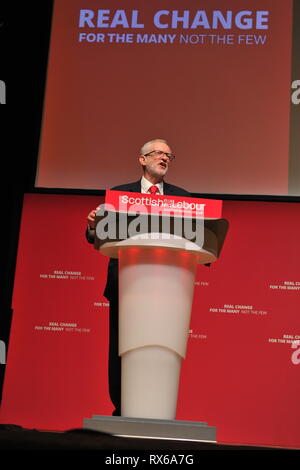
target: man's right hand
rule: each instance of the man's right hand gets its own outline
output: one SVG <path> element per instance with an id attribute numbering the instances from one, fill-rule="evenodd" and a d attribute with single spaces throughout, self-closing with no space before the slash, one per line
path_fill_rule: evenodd
<path id="1" fill-rule="evenodd" d="M 95 227 L 95 220 L 96 212 L 99 210 L 100 206 L 99 206 L 94 210 L 93 210 L 88 214 L 87 219 L 88 224 L 91 229 L 94 229 Z"/>

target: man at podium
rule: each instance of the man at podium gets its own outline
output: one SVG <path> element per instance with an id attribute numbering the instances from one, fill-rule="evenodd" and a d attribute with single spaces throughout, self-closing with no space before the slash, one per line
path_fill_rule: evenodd
<path id="1" fill-rule="evenodd" d="M 164 179 L 170 167 L 176 158 L 166 140 L 162 139 L 154 139 L 144 144 L 141 149 L 139 157 L 139 161 L 142 171 L 142 178 L 136 182 L 119 185 L 111 189 L 114 190 L 128 192 L 144 193 L 190 197 L 190 193 L 179 187 L 166 183 Z M 107 281 L 103 295 L 110 301 L 110 321 L 109 344 L 109 391 L 111 400 L 115 407 L 112 415 L 121 416 L 121 361 L 118 351 L 118 260 L 111 258 L 108 266 Z M 95 235 L 95 219 L 97 208 L 89 213 L 87 217 L 88 226 L 86 232 L 86 237 L 89 243 L 94 243 Z"/>

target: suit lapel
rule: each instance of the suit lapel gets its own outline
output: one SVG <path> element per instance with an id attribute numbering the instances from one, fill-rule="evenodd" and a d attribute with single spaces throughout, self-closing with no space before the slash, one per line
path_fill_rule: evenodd
<path id="1" fill-rule="evenodd" d="M 169 183 L 164 182 L 164 194 L 167 195 L 172 195 L 174 193 L 174 189 L 173 186 L 168 184 Z"/>
<path id="2" fill-rule="evenodd" d="M 139 181 L 134 182 L 131 184 L 130 185 L 128 189 L 129 192 L 133 192 L 140 193 L 141 191 L 141 180 L 137 180 Z"/>

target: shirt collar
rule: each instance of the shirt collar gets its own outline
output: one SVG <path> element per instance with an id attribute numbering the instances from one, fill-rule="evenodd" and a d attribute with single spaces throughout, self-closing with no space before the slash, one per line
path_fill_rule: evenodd
<path id="1" fill-rule="evenodd" d="M 141 181 L 141 189 L 142 193 L 148 193 L 149 189 L 153 184 L 147 180 L 144 176 L 142 176 Z M 162 182 L 156 184 L 155 186 L 157 186 L 159 190 L 158 194 L 162 195 L 163 193 L 163 181 L 160 181 Z"/>

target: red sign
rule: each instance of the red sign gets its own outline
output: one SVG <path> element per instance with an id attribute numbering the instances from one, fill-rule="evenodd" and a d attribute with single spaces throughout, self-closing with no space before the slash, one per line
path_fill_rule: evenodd
<path id="1" fill-rule="evenodd" d="M 174 215 L 184 217 L 191 217 L 217 219 L 222 217 L 222 200 L 217 200 L 186 197 L 182 197 L 166 195 L 156 195 L 108 190 L 106 192 L 105 203 L 106 209 L 122 212 L 131 213 L 144 213 L 166 215 Z"/>

